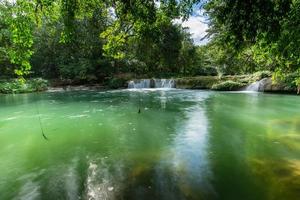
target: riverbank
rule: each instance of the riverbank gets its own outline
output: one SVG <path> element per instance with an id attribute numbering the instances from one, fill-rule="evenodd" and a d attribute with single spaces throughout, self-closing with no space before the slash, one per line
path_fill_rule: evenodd
<path id="1" fill-rule="evenodd" d="M 180 78 L 166 79 L 167 80 L 172 80 L 173 83 L 171 87 L 174 87 L 180 89 L 202 89 L 222 91 L 230 91 L 249 90 L 263 92 L 290 93 L 297 93 L 297 88 L 294 83 L 286 81 L 278 82 L 273 81 L 271 77 L 271 73 L 267 71 L 261 71 L 253 74 L 243 75 L 212 76 L 181 77 Z M 40 78 L 29 79 L 24 81 L 16 79 L 6 80 L 0 81 L 0 93 L 8 94 L 9 93 L 25 93 L 45 91 L 48 90 L 49 92 L 64 91 L 89 90 L 126 89 L 131 81 L 130 77 L 125 78 L 115 77 L 101 84 L 93 83 L 95 84 L 75 84 L 71 81 L 55 80 L 47 80 Z M 156 80 L 165 80 L 163 79 L 151 79 L 136 79 L 135 82 L 144 81 L 149 81 L 149 87 L 154 87 L 152 83 Z"/>
<path id="2" fill-rule="evenodd" d="M 250 85 L 255 82 L 262 80 L 264 78 L 268 78 L 272 76 L 271 72 L 265 71 L 260 71 L 262 72 L 257 72 L 253 74 L 243 75 L 238 75 L 216 76 L 205 76 L 191 77 L 187 77 L 175 79 L 177 88 L 186 89 L 208 89 L 224 91 L 229 91 L 242 90 L 249 85 Z"/>
<path id="3" fill-rule="evenodd" d="M 4 79 L 0 80 L 0 93 L 4 94 L 23 93 L 28 93 L 35 92 L 46 91 L 47 90 L 49 85 L 47 80 L 40 78 L 33 78 L 31 79 Z"/>
<path id="4" fill-rule="evenodd" d="M 202 77 L 198 77 L 184 78 L 176 79 L 176 88 L 185 89 L 203 89 L 223 91 L 232 91 L 249 90 L 261 92 L 280 93 L 286 93 L 297 94 L 297 86 L 293 82 L 281 81 L 275 81 L 269 76 L 265 77 L 261 76 L 256 77 L 243 75 L 241 76 L 230 76 L 218 77 L 214 76 L 210 77 L 208 76 Z"/>

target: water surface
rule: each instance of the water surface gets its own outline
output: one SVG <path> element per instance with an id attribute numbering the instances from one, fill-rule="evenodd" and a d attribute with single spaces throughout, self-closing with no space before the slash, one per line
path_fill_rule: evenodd
<path id="1" fill-rule="evenodd" d="M 45 93 L 36 94 L 0 95 L 0 199 L 123 199 L 164 199 L 168 200 L 175 199 L 223 199 L 227 200 L 242 199 L 300 199 L 300 110 L 299 97 L 295 96 L 249 93 L 237 93 L 182 90 L 123 90 L 102 92 L 94 91 Z"/>

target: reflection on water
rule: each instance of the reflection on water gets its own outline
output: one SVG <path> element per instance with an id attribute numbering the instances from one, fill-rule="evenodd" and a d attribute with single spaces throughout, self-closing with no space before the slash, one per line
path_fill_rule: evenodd
<path id="1" fill-rule="evenodd" d="M 204 109 L 199 105 L 190 108 L 186 112 L 186 118 L 183 123 L 182 127 L 178 128 L 178 132 L 175 137 L 173 146 L 171 147 L 173 152 L 172 169 L 173 167 L 174 172 L 178 178 L 178 185 L 180 190 L 184 195 L 194 199 L 201 197 L 207 197 L 215 194 L 214 193 L 211 183 L 210 185 L 211 173 L 208 157 L 208 148 L 207 144 L 208 140 L 208 122 L 206 118 Z"/>
<path id="2" fill-rule="evenodd" d="M 160 95 L 159 99 L 160 97 L 161 107 L 163 109 L 167 108 L 166 107 L 167 100 L 166 93 L 163 89 L 161 92 L 160 90 Z"/>
<path id="3" fill-rule="evenodd" d="M 151 90 L 125 90 L 98 92 L 94 91 L 9 95 L 0 96 L 0 161 L 0 199 L 85 199 L 89 200 L 106 199 L 167 199 L 223 199 L 227 200 L 242 199 L 297 199 L 300 195 L 300 125 L 298 96 L 270 95 L 255 93 L 220 93 L 201 91 L 177 90 Z M 46 135 L 51 140 L 45 141 L 40 132 L 39 116 Z"/>

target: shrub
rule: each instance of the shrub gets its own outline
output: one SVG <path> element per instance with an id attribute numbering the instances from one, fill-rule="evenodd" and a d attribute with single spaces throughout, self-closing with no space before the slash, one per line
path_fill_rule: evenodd
<path id="1" fill-rule="evenodd" d="M 268 71 L 257 71 L 259 72 L 255 72 L 252 76 L 252 78 L 255 82 L 256 81 L 260 80 L 264 78 L 270 77 L 272 76 L 272 72 Z"/>
<path id="2" fill-rule="evenodd" d="M 215 83 L 218 81 L 218 77 L 214 76 L 199 76 L 197 77 L 188 77 L 180 78 L 176 79 L 176 87 L 179 88 L 200 89 L 210 89 L 214 83 Z"/>
<path id="3" fill-rule="evenodd" d="M 297 88 L 298 83 L 297 80 L 299 76 L 300 75 L 296 72 L 292 73 L 291 73 L 284 75 L 286 76 L 281 77 L 281 79 L 276 77 L 273 77 L 274 82 L 278 84 L 283 85 L 288 89 L 291 90 L 296 90 Z"/>
<path id="4" fill-rule="evenodd" d="M 0 82 L 0 93 L 7 93 L 5 94 L 12 93 L 25 93 L 39 91 L 43 91 L 47 89 L 48 83 L 46 80 L 39 78 L 35 78 L 37 79 L 30 79 L 26 81 L 22 79 L 4 80 Z"/>
<path id="5" fill-rule="evenodd" d="M 227 80 L 229 81 L 226 81 L 219 83 L 213 85 L 212 88 L 213 90 L 226 91 L 231 91 L 238 90 L 245 86 L 246 86 L 246 84 L 238 82 Z"/>
<path id="6" fill-rule="evenodd" d="M 26 90 L 27 87 L 26 86 L 24 83 L 24 81 L 18 79 L 14 79 L 14 80 L 7 81 L 6 79 L 6 81 L 2 81 L 0 84 L 0 92 L 3 93 L 20 93 L 25 90 Z"/>
<path id="7" fill-rule="evenodd" d="M 48 85 L 48 81 L 44 79 L 40 78 L 34 78 L 36 79 L 32 79 L 28 80 L 27 84 L 29 88 L 33 89 L 31 90 L 34 91 L 43 91 L 47 90 Z"/>

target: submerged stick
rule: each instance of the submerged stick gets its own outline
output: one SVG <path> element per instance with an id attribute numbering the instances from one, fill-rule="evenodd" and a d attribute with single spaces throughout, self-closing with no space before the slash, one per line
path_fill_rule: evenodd
<path id="1" fill-rule="evenodd" d="M 142 113 L 141 112 L 141 101 L 140 92 L 139 95 L 139 105 L 138 114 Z"/>
<path id="2" fill-rule="evenodd" d="M 40 114 L 38 114 L 40 126 L 43 138 L 46 140 L 49 140 L 45 134 L 44 133 L 44 132 L 41 121 Z"/>
<path id="3" fill-rule="evenodd" d="M 35 104 L 38 116 L 39 122 L 40 127 L 43 138 L 48 141 L 49 140 L 47 136 L 45 135 L 42 124 L 40 114 L 37 103 L 35 101 Z"/>

